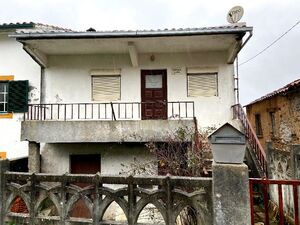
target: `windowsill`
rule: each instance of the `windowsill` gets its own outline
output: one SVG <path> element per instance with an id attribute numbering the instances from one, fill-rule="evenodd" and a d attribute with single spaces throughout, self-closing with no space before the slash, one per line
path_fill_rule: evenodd
<path id="1" fill-rule="evenodd" d="M 3 159 L 1 160 L 6 159 L 6 154 L 7 156 L 6 152 L 0 152 L 0 159 Z"/>
<path id="2" fill-rule="evenodd" d="M 13 118 L 13 113 L 4 113 L 0 114 L 0 119 L 9 119 Z"/>

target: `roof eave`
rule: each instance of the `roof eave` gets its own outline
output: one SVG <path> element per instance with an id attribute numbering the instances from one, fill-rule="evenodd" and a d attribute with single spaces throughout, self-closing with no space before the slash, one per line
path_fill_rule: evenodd
<path id="1" fill-rule="evenodd" d="M 123 31 L 113 32 L 63 32 L 41 33 L 27 33 L 29 34 L 22 33 L 18 33 L 10 35 L 9 36 L 18 40 L 48 39 L 78 39 L 101 38 L 130 38 L 153 37 L 176 36 L 182 36 L 205 35 L 214 35 L 219 34 L 217 35 L 228 34 L 238 34 L 244 36 L 246 32 L 252 32 L 253 28 L 251 27 L 243 27 L 239 28 L 210 29 L 196 30 L 172 30 L 150 31 L 129 31 L 121 32 Z"/>

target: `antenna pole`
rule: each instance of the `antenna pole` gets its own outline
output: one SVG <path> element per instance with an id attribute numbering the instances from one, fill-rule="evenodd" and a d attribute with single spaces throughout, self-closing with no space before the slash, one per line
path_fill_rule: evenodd
<path id="1" fill-rule="evenodd" d="M 234 86 L 235 96 L 235 104 L 239 104 L 240 100 L 239 102 L 239 75 L 238 60 L 238 55 L 236 58 L 236 74 L 234 76 L 234 84 L 235 88 Z"/>

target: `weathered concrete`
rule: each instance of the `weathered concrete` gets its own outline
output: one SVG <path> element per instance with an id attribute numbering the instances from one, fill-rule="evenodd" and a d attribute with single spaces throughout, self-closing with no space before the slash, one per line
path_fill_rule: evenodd
<path id="1" fill-rule="evenodd" d="M 200 217 L 197 224 L 211 225 L 211 212 L 208 206 L 211 201 L 211 178 L 148 176 L 150 177 L 116 176 L 102 176 L 98 173 L 94 175 L 90 174 L 81 175 L 69 174 L 60 175 L 48 174 L 12 173 L 8 172 L 4 178 L 4 181 L 9 188 L 4 192 L 0 192 L 0 195 L 4 200 L 2 205 L 8 209 L 0 219 L 4 223 L 9 221 L 15 224 L 50 224 L 54 225 L 85 224 L 115 224 L 126 224 L 130 225 L 143 224 L 163 224 L 170 225 L 176 224 L 176 218 L 182 213 L 186 213 L 185 206 L 189 206 L 193 208 L 195 217 Z M 24 217 L 24 214 L 16 213 L 13 217 L 9 217 L 9 206 L 15 201 L 14 196 L 20 195 L 20 191 L 17 187 L 22 184 L 21 196 L 27 206 L 30 206 L 30 214 Z M 85 204 L 90 210 L 91 219 L 84 218 L 87 213 L 80 213 L 76 210 L 72 211 L 77 204 L 77 199 L 85 199 L 81 207 Z M 111 203 L 118 205 L 118 216 L 123 214 L 123 218 L 115 216 L 107 217 L 107 213 L 111 210 Z M 49 208 L 53 212 L 43 216 L 41 208 L 44 207 L 44 202 L 45 197 L 49 198 Z M 76 182 L 90 184 L 88 190 L 84 191 L 75 185 Z M 151 207 L 153 211 L 148 211 L 147 206 Z M 46 185 L 49 189 L 45 192 L 44 188 Z M 31 182 L 23 183 L 29 180 Z M 189 189 L 189 193 L 185 192 Z M 4 217 L 8 214 L 8 218 Z M 49 188 L 55 186 L 55 188 Z"/>
<path id="2" fill-rule="evenodd" d="M 121 173 L 126 175 L 139 174 L 157 174 L 157 160 L 152 153 L 149 152 L 143 143 L 67 143 L 57 143 L 53 144 L 48 144 L 42 145 L 41 152 L 42 152 L 41 163 L 41 173 L 59 174 L 70 173 L 70 155 L 87 154 L 99 154 L 101 157 L 101 175 L 117 175 Z M 142 168 L 137 171 L 133 172 L 134 169 L 141 168 L 147 164 L 147 171 L 143 172 Z"/>
<path id="3" fill-rule="evenodd" d="M 36 173 L 40 172 L 41 163 L 40 162 L 40 144 L 35 142 L 31 142 L 31 140 L 28 144 L 28 168 L 29 172 Z"/>
<path id="4" fill-rule="evenodd" d="M 92 142 L 97 143 L 104 142 L 137 142 L 160 141 L 165 141 L 168 139 L 180 128 L 186 129 L 191 131 L 194 130 L 194 124 L 193 120 L 137 120 L 133 121 L 26 121 L 22 122 L 21 141 L 32 141 L 40 143 L 73 143 Z"/>
<path id="5" fill-rule="evenodd" d="M 297 145 L 292 145 L 291 148 L 291 157 L 292 159 L 291 166 L 293 173 L 293 178 L 296 179 L 300 179 L 300 146 L 299 144 Z"/>
<path id="6" fill-rule="evenodd" d="M 225 164 L 213 163 L 213 187 L 214 221 L 214 225 L 250 225 L 250 215 L 249 188 L 248 171 L 248 167 L 244 164 Z"/>
<path id="7" fill-rule="evenodd" d="M 300 145 L 295 145 L 289 146 L 290 151 L 284 151 L 274 148 L 270 142 L 268 142 L 267 145 L 268 174 L 268 179 L 288 180 L 295 179 L 299 179 L 300 173 Z M 283 185 L 282 188 L 283 205 L 284 211 L 290 215 L 294 215 L 294 207 L 293 190 L 292 186 L 288 185 Z M 272 185 L 269 187 L 270 193 L 270 198 L 274 203 L 279 204 L 278 199 L 278 188 L 276 185 Z"/>

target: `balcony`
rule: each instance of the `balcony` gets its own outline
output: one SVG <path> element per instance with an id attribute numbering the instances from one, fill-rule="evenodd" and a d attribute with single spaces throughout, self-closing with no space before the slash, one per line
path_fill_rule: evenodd
<path id="1" fill-rule="evenodd" d="M 114 142 L 135 142 L 164 141 L 170 138 L 179 129 L 194 130 L 194 102 L 190 101 L 176 101 L 172 102 L 137 102 L 81 103 L 49 104 L 37 104 L 29 105 L 28 113 L 25 113 L 22 124 L 21 141 L 31 141 L 45 143 L 74 143 L 91 142 L 95 143 Z"/>

